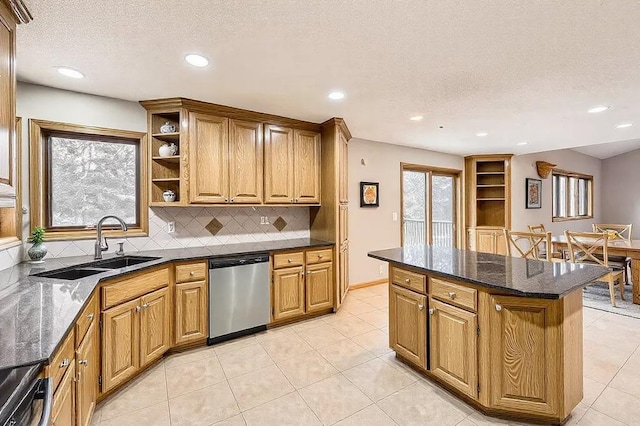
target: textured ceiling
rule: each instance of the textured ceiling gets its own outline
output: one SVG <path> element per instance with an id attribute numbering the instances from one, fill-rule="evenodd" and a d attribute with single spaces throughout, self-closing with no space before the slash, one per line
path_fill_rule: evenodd
<path id="1" fill-rule="evenodd" d="M 630 140 L 585 146 L 578 148 L 574 148 L 575 151 L 600 159 L 605 159 L 640 149 L 640 139 L 633 140 Z"/>
<path id="2" fill-rule="evenodd" d="M 355 137 L 460 154 L 491 152 L 525 153 L 640 138 L 640 2 L 636 0 L 580 0 L 558 1 L 510 0 L 347 0 L 184 0 L 179 2 L 164 0 L 26 0 L 36 20 L 18 30 L 18 72 L 19 80 L 83 92 L 131 100 L 181 96 L 319 122 L 336 115 L 344 117 Z M 192 68 L 182 60 L 187 52 L 201 52 L 212 61 L 206 69 Z M 70 66 L 87 74 L 85 80 L 72 80 L 56 73 L 53 66 Z M 602 103 L 613 107 L 603 114 L 587 114 L 588 107 Z M 343 101 L 330 101 L 326 95 L 337 88 L 347 94 Z M 636 121 L 632 128 L 615 129 L 615 123 Z M 422 122 L 408 121 L 409 116 L 424 115 Z M 481 129 L 490 133 L 484 139 L 474 135 Z M 520 141 L 529 141 L 527 146 L 515 146 Z"/>

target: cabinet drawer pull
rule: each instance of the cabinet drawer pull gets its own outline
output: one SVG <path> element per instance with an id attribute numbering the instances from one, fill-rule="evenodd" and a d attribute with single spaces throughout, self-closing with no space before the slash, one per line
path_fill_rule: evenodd
<path id="1" fill-rule="evenodd" d="M 430 308 L 428 311 L 430 315 L 433 315 L 435 313 L 435 309 L 434 308 Z"/>
<path id="2" fill-rule="evenodd" d="M 189 274 L 190 276 L 194 276 L 195 274 L 195 272 L 194 271 L 190 271 Z"/>
<path id="3" fill-rule="evenodd" d="M 79 363 L 81 365 L 88 366 L 88 360 L 84 359 L 86 360 L 80 360 Z"/>
<path id="4" fill-rule="evenodd" d="M 292 263 L 293 261 L 290 257 L 288 260 L 288 263 Z"/>
<path id="5" fill-rule="evenodd" d="M 135 310 L 137 311 L 135 312 L 139 312 L 137 313 L 141 312 L 141 306 L 136 306 Z"/>
<path id="6" fill-rule="evenodd" d="M 456 298 L 456 293 L 454 292 L 449 292 L 448 294 L 449 296 L 452 300 Z"/>
<path id="7" fill-rule="evenodd" d="M 323 258 L 323 255 L 322 254 L 318 254 L 318 258 L 321 259 Z"/>
<path id="8" fill-rule="evenodd" d="M 424 308 L 424 305 L 420 304 L 419 303 L 418 308 L 421 312 Z"/>
<path id="9" fill-rule="evenodd" d="M 93 320 L 94 316 L 94 315 L 95 314 L 91 313 L 87 315 L 87 319 L 92 320 Z"/>
<path id="10" fill-rule="evenodd" d="M 145 309 L 149 307 L 149 304 L 148 303 L 144 303 L 142 306 L 142 308 L 146 308 Z"/>
<path id="11" fill-rule="evenodd" d="M 502 306 L 498 304 L 496 304 L 495 307 L 496 311 L 500 311 L 502 310 Z"/>
<path id="12" fill-rule="evenodd" d="M 409 284 L 411 281 L 409 278 L 406 278 L 405 281 L 405 283 Z"/>
<path id="13" fill-rule="evenodd" d="M 64 358 L 61 363 L 60 366 L 60 368 L 65 368 L 69 366 L 70 362 L 71 361 L 67 358 Z"/>

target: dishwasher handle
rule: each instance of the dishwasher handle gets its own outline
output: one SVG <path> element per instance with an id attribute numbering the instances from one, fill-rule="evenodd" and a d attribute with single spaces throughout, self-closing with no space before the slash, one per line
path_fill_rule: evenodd
<path id="1" fill-rule="evenodd" d="M 256 254 L 241 256 L 226 257 L 214 258 L 209 259 L 209 269 L 215 269 L 238 266 L 249 265 L 259 263 L 264 263 L 269 262 L 269 253 L 259 253 L 261 254 Z"/>

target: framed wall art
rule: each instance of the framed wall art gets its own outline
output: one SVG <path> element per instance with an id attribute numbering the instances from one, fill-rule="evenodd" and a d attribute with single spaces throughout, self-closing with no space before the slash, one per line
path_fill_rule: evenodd
<path id="1" fill-rule="evenodd" d="M 379 182 L 360 182 L 360 207 L 379 207 Z"/>
<path id="2" fill-rule="evenodd" d="M 526 178 L 526 209 L 540 209 L 542 206 L 542 180 L 538 179 Z"/>

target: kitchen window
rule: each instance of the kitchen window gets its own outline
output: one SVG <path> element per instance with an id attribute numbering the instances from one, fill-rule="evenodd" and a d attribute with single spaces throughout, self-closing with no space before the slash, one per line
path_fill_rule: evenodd
<path id="1" fill-rule="evenodd" d="M 558 221 L 588 219 L 593 217 L 593 177 L 591 176 L 578 173 L 558 170 L 554 170 L 552 175 L 553 193 L 553 209 L 552 217 L 553 221 Z"/>
<path id="2" fill-rule="evenodd" d="M 112 214 L 120 217 L 128 224 L 127 236 L 146 235 L 148 227 L 146 176 L 146 141 L 144 133 L 31 120 L 31 154 L 32 198 L 31 227 L 40 226 L 46 228 L 48 240 L 65 239 L 92 238 L 95 234 L 94 227 L 102 216 Z M 114 225 L 111 234 L 120 234 L 119 227 Z M 108 221 L 104 229 L 110 229 Z"/>

